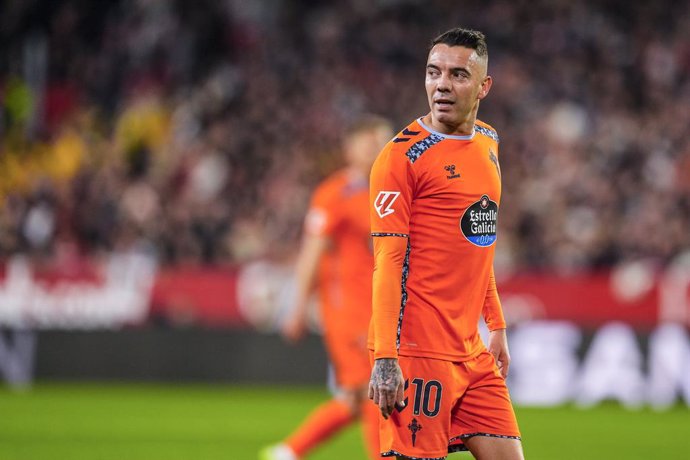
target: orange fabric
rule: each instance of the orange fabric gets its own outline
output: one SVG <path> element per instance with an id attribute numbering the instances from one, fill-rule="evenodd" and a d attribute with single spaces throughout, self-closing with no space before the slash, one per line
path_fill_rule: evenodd
<path id="1" fill-rule="evenodd" d="M 514 438 L 519 439 L 520 434 L 505 382 L 497 369 L 492 355 L 485 351 L 470 360 L 456 363 L 435 359 L 400 356 L 399 361 L 405 379 L 405 406 L 402 410 L 396 409 L 388 420 L 381 419 L 381 453 L 400 454 L 411 458 L 444 459 L 450 451 L 466 450 L 462 444 L 462 438 L 476 435 Z"/>
<path id="2" fill-rule="evenodd" d="M 334 325 L 326 326 L 323 335 L 330 362 L 334 369 L 337 386 L 344 389 L 356 389 L 367 385 L 371 374 L 371 368 L 366 345 L 366 330 L 361 324 L 354 327 L 348 326 L 345 317 L 348 313 L 331 312 L 330 316 L 341 316 L 343 320 L 340 325 Z"/>
<path id="3" fill-rule="evenodd" d="M 295 454 L 300 458 L 354 420 L 353 415 L 346 403 L 333 399 L 316 408 L 290 437 L 286 439 L 285 444 L 290 447 Z"/>
<path id="4" fill-rule="evenodd" d="M 315 190 L 305 222 L 305 231 L 313 235 L 329 237 L 333 244 L 320 265 L 318 285 L 322 323 L 326 345 L 335 370 L 337 383 L 342 387 L 351 388 L 366 385 L 371 374 L 366 345 L 368 327 L 371 315 L 371 293 L 373 262 L 368 210 L 368 180 L 349 169 L 343 169 L 330 176 Z"/>
<path id="5" fill-rule="evenodd" d="M 449 136 L 434 132 L 417 120 L 412 123 L 384 148 L 373 166 L 370 181 L 370 209 L 371 231 L 376 240 L 375 247 L 383 246 L 376 252 L 373 299 L 373 316 L 369 334 L 368 347 L 374 351 L 375 358 L 405 356 L 428 357 L 453 361 L 464 361 L 477 356 L 484 348 L 478 333 L 477 324 L 483 313 L 491 329 L 505 326 L 492 276 L 496 234 L 496 223 L 501 193 L 497 135 L 491 127 L 479 121 L 475 125 L 474 134 L 467 136 Z M 402 239 L 406 244 L 381 242 L 387 239 Z M 396 262 L 404 257 L 403 269 L 398 270 Z M 390 270 L 379 270 L 378 267 L 396 267 Z"/>
<path id="6" fill-rule="evenodd" d="M 379 321 L 371 321 L 369 336 L 375 335 L 378 339 L 375 355 L 376 358 L 397 356 L 396 340 L 397 336 L 397 324 L 399 319 L 402 293 L 401 286 L 401 279 L 407 245 L 407 238 L 393 237 L 377 237 L 373 240 L 375 260 L 373 282 L 373 291 L 377 293 L 377 304 Z M 369 348 L 372 348 L 370 339 L 368 343 Z M 375 332 L 372 327 L 376 327 Z"/>

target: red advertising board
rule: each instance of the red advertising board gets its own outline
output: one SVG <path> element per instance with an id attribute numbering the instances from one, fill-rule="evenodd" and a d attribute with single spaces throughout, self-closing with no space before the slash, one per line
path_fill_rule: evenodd
<path id="1" fill-rule="evenodd" d="M 244 326 L 248 323 L 239 312 L 237 298 L 237 268 L 211 268 L 191 267 L 187 268 L 165 269 L 160 271 L 157 276 L 152 290 L 150 316 L 154 318 L 179 325 L 190 323 L 213 327 Z"/>
<path id="2" fill-rule="evenodd" d="M 612 287 L 611 277 L 609 273 L 566 276 L 525 274 L 512 277 L 499 283 L 499 290 L 507 315 L 512 315 L 516 321 L 532 319 L 567 320 L 585 327 L 597 327 L 611 321 L 620 321 L 638 328 L 651 329 L 658 323 L 658 315 L 659 283 L 655 283 L 645 292 L 634 298 L 621 298 Z"/>
<path id="3" fill-rule="evenodd" d="M 42 328 L 81 328 L 118 327 L 149 322 L 161 322 L 175 326 L 196 325 L 215 327 L 229 327 L 266 326 L 279 319 L 289 309 L 293 286 L 291 267 L 276 267 L 266 262 L 240 267 L 194 267 L 158 268 L 139 257 L 114 257 L 97 267 L 67 272 L 55 268 L 37 271 L 24 261 L 15 260 L 0 269 L 0 325 L 25 325 Z M 636 272 L 622 273 L 616 271 L 568 275 L 527 273 L 498 279 L 499 290 L 507 318 L 513 324 L 535 319 L 565 320 L 586 328 L 595 328 L 612 321 L 620 321 L 640 330 L 650 330 L 660 323 L 674 322 L 690 326 L 690 272 L 669 270 L 665 272 L 640 274 Z"/>

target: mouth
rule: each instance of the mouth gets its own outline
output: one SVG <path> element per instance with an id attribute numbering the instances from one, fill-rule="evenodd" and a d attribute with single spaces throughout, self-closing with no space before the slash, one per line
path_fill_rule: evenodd
<path id="1" fill-rule="evenodd" d="M 443 110 L 448 109 L 449 109 L 453 106 L 455 102 L 449 99 L 442 98 L 438 98 L 433 101 L 435 106 L 439 109 Z"/>

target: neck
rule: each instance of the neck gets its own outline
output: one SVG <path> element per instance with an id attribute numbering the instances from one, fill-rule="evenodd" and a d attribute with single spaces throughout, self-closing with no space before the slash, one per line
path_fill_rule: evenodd
<path id="1" fill-rule="evenodd" d="M 428 113 L 423 119 L 424 123 L 427 124 L 435 130 L 441 133 L 449 135 L 468 135 L 472 134 L 478 111 L 478 100 L 477 102 L 467 115 L 467 116 L 455 123 L 445 123 L 438 120 L 434 116 L 433 111 Z"/>

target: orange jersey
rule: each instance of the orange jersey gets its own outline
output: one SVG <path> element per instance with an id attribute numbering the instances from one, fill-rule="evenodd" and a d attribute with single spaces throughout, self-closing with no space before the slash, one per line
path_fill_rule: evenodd
<path id="1" fill-rule="evenodd" d="M 374 237 L 375 263 L 372 322 L 370 327 L 368 345 L 376 358 L 404 356 L 428 357 L 453 361 L 465 361 L 476 356 L 484 349 L 477 326 L 482 313 L 491 331 L 505 326 L 493 275 L 496 229 L 501 194 L 500 169 L 498 162 L 498 137 L 494 129 L 480 121 L 476 121 L 473 134 L 465 136 L 445 135 L 432 130 L 419 119 L 411 123 L 390 142 L 379 155 L 371 171 L 370 200 L 371 232 Z"/>
<path id="2" fill-rule="evenodd" d="M 322 259 L 319 272 L 319 294 L 324 322 L 324 329 L 328 329 L 330 322 L 335 322 L 334 327 L 352 327 L 366 330 L 371 314 L 371 290 L 373 263 L 369 225 L 368 198 L 368 183 L 366 178 L 359 176 L 351 170 L 343 169 L 330 176 L 315 190 L 305 224 L 306 232 L 313 235 L 329 237 L 332 243 L 330 250 Z M 347 326 L 336 324 L 343 320 L 347 321 Z"/>

